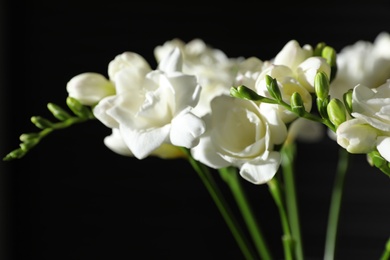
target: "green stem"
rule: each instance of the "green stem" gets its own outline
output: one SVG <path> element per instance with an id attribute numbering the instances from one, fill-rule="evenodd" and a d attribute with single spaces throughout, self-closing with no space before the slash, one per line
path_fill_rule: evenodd
<path id="1" fill-rule="evenodd" d="M 288 216 L 290 224 L 292 235 L 294 239 L 294 244 L 296 248 L 296 256 L 298 260 L 303 260 L 304 258 L 300 227 L 297 198 L 296 193 L 294 175 L 294 163 L 296 148 L 294 143 L 286 143 L 281 150 L 282 158 L 282 165 L 283 178 L 285 185 L 285 196 Z"/>
<path id="2" fill-rule="evenodd" d="M 231 167 L 219 169 L 222 178 L 228 185 L 236 201 L 245 222 L 252 238 L 256 247 L 256 249 L 261 259 L 266 260 L 271 260 L 272 258 L 271 254 L 265 241 L 261 230 L 254 216 L 254 214 L 250 204 L 245 194 L 245 192 L 240 182 L 239 174 L 238 176 L 237 172 L 237 168 Z"/>
<path id="3" fill-rule="evenodd" d="M 283 234 L 282 238 L 283 246 L 284 250 L 285 260 L 294 260 L 294 241 L 292 237 L 288 219 L 283 199 L 283 195 L 281 189 L 280 184 L 276 177 L 275 177 L 269 181 L 268 184 L 270 192 L 278 208 L 282 226 Z"/>
<path id="4" fill-rule="evenodd" d="M 380 259 L 381 260 L 389 260 L 390 258 L 390 238 L 389 238 L 385 246 L 385 249 Z"/>
<path id="5" fill-rule="evenodd" d="M 338 223 L 340 212 L 344 182 L 349 163 L 349 153 L 344 149 L 340 147 L 339 154 L 339 160 L 331 198 L 327 229 L 325 244 L 324 260 L 333 260 L 335 256 L 335 251 L 337 236 Z"/>
<path id="6" fill-rule="evenodd" d="M 248 241 L 245 237 L 244 232 L 239 228 L 238 222 L 235 218 L 224 197 L 211 175 L 208 168 L 204 165 L 195 160 L 191 155 L 188 149 L 183 148 L 183 151 L 188 155 L 188 159 L 190 163 L 194 169 L 198 174 L 202 181 L 215 203 L 220 212 L 233 235 L 237 243 L 246 259 L 250 260 L 257 259 L 255 256 L 254 250 L 249 247 Z"/>

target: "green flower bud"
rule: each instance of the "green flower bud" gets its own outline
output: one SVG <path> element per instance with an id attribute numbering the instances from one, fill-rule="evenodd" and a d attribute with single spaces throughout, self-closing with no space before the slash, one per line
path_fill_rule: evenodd
<path id="1" fill-rule="evenodd" d="M 35 126 L 36 126 L 41 129 L 50 128 L 53 126 L 53 123 L 46 119 L 42 117 L 38 116 L 34 116 L 32 117 L 31 118 L 31 122 L 35 124 Z"/>
<path id="2" fill-rule="evenodd" d="M 48 103 L 47 108 L 48 106 L 49 111 L 53 114 L 54 117 L 62 121 L 66 120 L 67 119 L 71 118 L 71 115 L 63 109 L 57 105 L 52 103 Z"/>
<path id="3" fill-rule="evenodd" d="M 327 107 L 327 112 L 329 119 L 336 127 L 336 128 L 342 123 L 346 121 L 346 110 L 344 105 L 343 102 L 336 98 L 332 98 L 334 99 L 331 99 Z"/>
<path id="4" fill-rule="evenodd" d="M 326 45 L 326 43 L 322 42 L 321 42 L 317 44 L 314 50 L 314 51 L 313 55 L 316 56 L 322 56 L 322 51 Z"/>
<path id="5" fill-rule="evenodd" d="M 250 100 L 260 100 L 261 98 L 256 92 L 249 88 L 243 85 L 240 86 L 236 87 L 237 88 L 233 87 L 230 90 L 230 95 L 233 97 L 235 97 Z"/>
<path id="6" fill-rule="evenodd" d="M 314 87 L 316 95 L 318 98 L 323 99 L 327 98 L 329 94 L 329 81 L 328 77 L 326 73 L 322 71 L 321 71 L 316 74 L 314 83 Z"/>
<path id="7" fill-rule="evenodd" d="M 21 149 L 25 151 L 28 151 L 29 150 L 36 145 L 39 141 L 39 139 L 34 139 L 27 141 L 20 144 Z"/>
<path id="8" fill-rule="evenodd" d="M 20 149 L 16 149 L 12 151 L 6 155 L 3 159 L 5 161 L 9 161 L 15 159 L 17 159 L 22 157 L 27 153 L 24 150 Z"/>
<path id="9" fill-rule="evenodd" d="M 343 100 L 346 108 L 349 114 L 353 113 L 352 112 L 352 94 L 353 90 L 351 89 L 349 90 L 345 93 L 343 95 Z"/>
<path id="10" fill-rule="evenodd" d="M 390 176 L 390 163 L 381 156 L 379 152 L 375 150 L 369 153 L 368 154 L 368 161 L 371 166 L 374 166 L 378 168 L 383 172 Z"/>
<path id="11" fill-rule="evenodd" d="M 39 138 L 40 135 L 37 133 L 25 133 L 23 134 L 19 137 L 20 141 L 25 142 L 38 138 Z"/>
<path id="12" fill-rule="evenodd" d="M 290 102 L 291 103 L 290 105 L 293 112 L 297 114 L 301 117 L 305 114 L 306 111 L 305 110 L 304 104 L 301 96 L 298 92 L 294 92 L 291 97 Z"/>
<path id="13" fill-rule="evenodd" d="M 66 100 L 66 102 L 68 106 L 72 111 L 73 113 L 82 118 L 94 118 L 93 114 L 89 108 L 83 105 L 76 99 L 68 96 Z"/>
<path id="14" fill-rule="evenodd" d="M 331 47 L 329 46 L 325 46 L 322 51 L 322 55 L 321 56 L 326 59 L 331 68 L 331 70 L 330 81 L 331 81 L 335 78 L 337 71 L 336 55 L 336 51 Z"/>
<path id="15" fill-rule="evenodd" d="M 268 91 L 273 98 L 279 101 L 282 100 L 282 96 L 276 80 L 277 79 L 270 77 L 272 76 L 266 75 L 265 74 L 266 86 L 268 90 Z"/>
<path id="16" fill-rule="evenodd" d="M 317 107 L 320 115 L 321 115 L 322 118 L 328 119 L 327 106 L 328 108 L 329 101 L 329 97 L 327 97 L 323 99 L 317 98 L 316 101 Z"/>

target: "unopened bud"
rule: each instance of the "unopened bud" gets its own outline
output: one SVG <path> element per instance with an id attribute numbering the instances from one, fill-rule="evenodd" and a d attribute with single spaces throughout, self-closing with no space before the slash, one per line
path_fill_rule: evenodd
<path id="1" fill-rule="evenodd" d="M 37 133 L 25 133 L 21 135 L 20 135 L 19 139 L 21 140 L 19 141 L 25 142 L 29 141 L 33 139 L 35 139 L 39 137 L 39 134 Z"/>
<path id="2" fill-rule="evenodd" d="M 34 139 L 27 141 L 20 144 L 21 149 L 25 151 L 28 151 L 29 150 L 36 145 L 39 141 L 38 139 Z"/>
<path id="3" fill-rule="evenodd" d="M 343 100 L 346 108 L 349 114 L 353 113 L 352 112 L 352 94 L 353 90 L 351 89 L 349 90 L 343 94 Z"/>
<path id="4" fill-rule="evenodd" d="M 52 103 L 48 103 L 47 108 L 48 106 L 48 108 L 55 118 L 59 119 L 59 120 L 63 121 L 67 119 L 71 118 L 71 115 L 63 109 L 57 105 Z"/>
<path id="5" fill-rule="evenodd" d="M 265 74 L 266 86 L 268 90 L 268 91 L 273 98 L 279 101 L 282 100 L 282 96 L 276 79 L 271 77 L 272 76 L 266 75 Z"/>
<path id="6" fill-rule="evenodd" d="M 336 51 L 331 47 L 329 46 L 325 46 L 322 51 L 322 55 L 321 56 L 326 59 L 331 68 L 330 81 L 332 81 L 336 75 L 337 71 L 336 55 Z"/>
<path id="7" fill-rule="evenodd" d="M 68 106 L 73 112 L 73 113 L 82 118 L 92 118 L 94 117 L 93 114 L 89 108 L 85 106 L 80 102 L 76 99 L 69 96 L 68 96 L 66 100 L 66 102 Z"/>
<path id="8" fill-rule="evenodd" d="M 321 71 L 316 74 L 314 84 L 315 92 L 317 97 L 323 100 L 324 99 L 328 97 L 329 91 L 329 79 L 326 73 L 322 71 Z"/>
<path id="9" fill-rule="evenodd" d="M 346 110 L 344 105 L 343 102 L 336 98 L 332 98 L 334 99 L 331 99 L 327 107 L 327 112 L 329 120 L 336 126 L 336 128 L 342 123 L 346 121 Z"/>
<path id="10" fill-rule="evenodd" d="M 35 126 L 41 129 L 50 128 L 53 126 L 53 123 L 46 119 L 42 117 L 38 116 L 35 116 L 31 117 L 31 122 L 35 124 Z"/>
<path id="11" fill-rule="evenodd" d="M 236 87 L 232 87 L 230 90 L 230 95 L 233 97 L 245 99 L 250 100 L 260 100 L 261 98 L 256 92 L 249 88 L 243 85 Z"/>
<path id="12" fill-rule="evenodd" d="M 313 55 L 316 56 L 322 56 L 322 52 L 323 48 L 327 45 L 325 44 L 327 43 L 321 42 L 317 44 L 314 50 Z"/>
<path id="13" fill-rule="evenodd" d="M 292 111 L 300 116 L 302 116 L 304 115 L 306 111 L 305 110 L 304 104 L 301 96 L 298 92 L 294 92 L 291 97 L 290 102 L 290 104 Z"/>

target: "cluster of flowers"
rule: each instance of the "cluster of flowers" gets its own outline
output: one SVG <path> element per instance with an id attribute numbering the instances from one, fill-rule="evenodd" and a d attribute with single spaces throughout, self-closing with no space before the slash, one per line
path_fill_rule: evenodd
<path id="1" fill-rule="evenodd" d="M 321 43 L 314 47 L 305 44 L 302 48 L 296 40 L 290 40 L 272 60 L 263 61 L 255 57 L 228 58 L 221 50 L 212 48 L 199 38 L 186 43 L 176 38 L 156 47 L 154 52 L 158 65 L 154 70 L 142 56 L 133 52 L 125 52 L 115 57 L 108 65 L 108 78 L 100 73 L 86 72 L 73 77 L 67 84 L 68 95 L 83 105 L 92 107 L 93 116 L 112 129 L 112 134 L 103 140 L 107 147 L 119 154 L 143 159 L 150 155 L 165 158 L 176 158 L 184 155 L 180 147 L 188 148 L 195 159 L 210 167 L 218 169 L 229 166 L 238 167 L 243 178 L 255 184 L 261 184 L 270 180 L 278 170 L 281 160 L 277 147 L 292 138 L 314 138 L 310 136 L 321 131 L 307 131 L 310 122 L 326 124 L 333 139 L 350 153 L 361 153 L 371 155 L 368 160 L 389 175 L 390 146 L 390 76 L 390 35 L 384 32 L 379 35 L 374 43 L 360 41 L 336 54 L 334 49 Z M 34 136 L 24 136 L 24 140 L 30 143 Z M 62 115 L 61 119 L 68 119 L 69 115 Z M 313 104 L 318 104 L 315 113 L 313 108 Z"/>
<path id="2" fill-rule="evenodd" d="M 373 42 L 360 41 L 344 48 L 338 53 L 331 47 L 322 42 L 314 46 L 306 44 L 302 46 L 295 40 L 289 41 L 273 59 L 264 61 L 256 57 L 245 57 L 230 58 L 223 52 L 208 45 L 199 38 L 186 43 L 179 39 L 169 40 L 153 50 L 158 66 L 154 69 L 139 53 L 125 52 L 116 56 L 108 65 L 108 76 L 93 72 L 82 73 L 70 79 L 66 87 L 68 92 L 67 104 L 76 116 L 72 115 L 57 105 L 49 103 L 48 108 L 60 122 L 55 123 L 42 117 L 32 117 L 32 121 L 42 132 L 21 134 L 21 146 L 5 156 L 4 161 L 22 157 L 44 137 L 52 131 L 91 119 L 97 119 L 112 130 L 111 134 L 104 138 L 104 144 L 115 153 L 140 159 L 155 156 L 164 159 L 189 158 L 213 169 L 236 168 L 243 179 L 257 185 L 270 182 L 278 171 L 282 162 L 281 147 L 296 140 L 316 140 L 326 134 L 350 154 L 366 154 L 368 163 L 390 176 L 390 34 L 382 31 Z"/>

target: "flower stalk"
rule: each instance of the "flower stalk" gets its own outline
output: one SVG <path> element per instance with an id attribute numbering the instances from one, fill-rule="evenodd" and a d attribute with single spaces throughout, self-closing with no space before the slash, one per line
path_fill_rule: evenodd
<path id="1" fill-rule="evenodd" d="M 339 151 L 339 160 L 334 183 L 333 188 L 330 205 L 325 244 L 324 260 L 333 260 L 335 256 L 335 252 L 337 239 L 337 234 L 339 218 L 342 200 L 343 191 L 346 174 L 348 170 L 349 164 L 349 155 L 344 149 L 340 148 Z"/>
<path id="2" fill-rule="evenodd" d="M 249 242 L 245 236 L 243 231 L 240 227 L 229 206 L 218 186 L 215 182 L 210 173 L 208 168 L 204 165 L 195 160 L 191 155 L 190 150 L 182 148 L 184 152 L 188 155 L 188 160 L 194 169 L 198 174 L 203 183 L 214 201 L 221 214 L 233 235 L 242 253 L 245 257 L 245 259 L 250 260 L 256 259 L 254 251 L 250 246 Z"/>
<path id="3" fill-rule="evenodd" d="M 255 216 L 246 196 L 245 191 L 241 185 L 239 177 L 237 173 L 237 168 L 231 167 L 218 169 L 222 178 L 228 185 L 234 197 L 241 212 L 243 218 L 247 226 L 249 232 L 255 245 L 257 251 L 262 260 L 269 260 L 273 259 L 265 240 L 263 234 L 259 225 L 256 220 Z"/>

